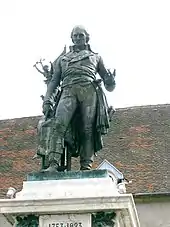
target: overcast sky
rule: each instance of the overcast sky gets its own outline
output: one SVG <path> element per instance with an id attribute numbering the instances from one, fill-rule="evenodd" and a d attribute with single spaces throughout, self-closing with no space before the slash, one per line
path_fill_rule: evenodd
<path id="1" fill-rule="evenodd" d="M 107 67 L 112 69 L 116 68 L 117 72 L 116 80 L 117 86 L 113 93 L 106 92 L 109 104 L 116 108 L 141 105 L 169 103 L 170 91 L 170 15 L 170 0 L 97 0 L 86 1 L 76 0 L 0 0 L 0 60 L 1 64 L 0 75 L 0 119 L 14 118 L 18 117 L 42 115 L 42 102 L 40 96 L 45 93 L 46 89 L 43 81 L 44 77 L 33 68 L 33 64 L 42 57 L 49 61 L 54 61 L 57 56 L 62 52 L 64 45 L 71 45 L 70 33 L 73 27 L 78 24 L 84 25 L 90 34 L 90 42 L 92 49 L 101 55 Z"/>

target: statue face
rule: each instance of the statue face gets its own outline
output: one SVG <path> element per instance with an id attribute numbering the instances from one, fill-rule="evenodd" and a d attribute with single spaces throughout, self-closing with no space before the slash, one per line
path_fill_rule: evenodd
<path id="1" fill-rule="evenodd" d="M 78 46 L 85 45 L 86 43 L 86 35 L 84 29 L 79 28 L 75 28 L 73 31 L 72 38 L 74 44 Z"/>

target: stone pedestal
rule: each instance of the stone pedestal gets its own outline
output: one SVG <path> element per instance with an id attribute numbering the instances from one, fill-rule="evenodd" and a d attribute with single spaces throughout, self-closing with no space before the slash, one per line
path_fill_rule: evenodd
<path id="1" fill-rule="evenodd" d="M 109 176 L 107 170 L 91 170 L 93 171 L 77 172 L 55 173 L 33 173 L 28 175 L 27 181 L 23 182 L 23 188 L 21 192 L 17 193 L 15 199 L 8 199 L 0 200 L 0 213 L 16 218 L 17 216 L 18 223 L 24 221 L 33 223 L 32 226 L 47 227 L 86 227 L 107 226 L 140 227 L 133 198 L 131 194 L 121 194 L 118 192 L 117 185 Z"/>

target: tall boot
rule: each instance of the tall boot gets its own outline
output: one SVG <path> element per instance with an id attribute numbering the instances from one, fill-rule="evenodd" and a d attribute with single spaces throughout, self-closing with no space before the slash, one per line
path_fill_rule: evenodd
<path id="1" fill-rule="evenodd" d="M 50 142 L 49 159 L 49 167 L 44 171 L 50 171 L 50 172 L 54 171 L 58 171 L 58 167 L 60 166 L 61 160 L 61 156 L 63 152 L 63 143 L 61 138 L 57 139 L 56 140 L 55 136 L 52 136 Z"/>
<path id="2" fill-rule="evenodd" d="M 84 138 L 82 146 L 80 150 L 80 170 L 91 170 L 92 168 L 93 161 L 94 157 L 94 146 L 93 144 L 94 142 L 92 138 L 93 138 L 92 136 L 92 132 L 88 131 L 88 132 L 84 133 Z"/>
<path id="3" fill-rule="evenodd" d="M 58 168 L 60 164 L 61 158 L 61 154 L 56 152 L 51 152 L 49 155 L 49 167 L 43 171 L 48 172 L 46 171 L 50 172 L 54 172 L 58 171 Z"/>
<path id="4" fill-rule="evenodd" d="M 80 170 L 91 170 L 92 168 L 92 166 L 94 158 L 94 152 L 93 145 L 91 141 L 92 140 L 86 140 L 84 144 L 85 145 L 81 147 L 80 154 L 80 166 L 81 166 Z"/>
<path id="5" fill-rule="evenodd" d="M 86 160 L 81 160 L 80 162 L 80 166 L 81 164 L 80 170 L 91 170 L 92 169 L 92 165 L 93 161 L 90 159 Z"/>

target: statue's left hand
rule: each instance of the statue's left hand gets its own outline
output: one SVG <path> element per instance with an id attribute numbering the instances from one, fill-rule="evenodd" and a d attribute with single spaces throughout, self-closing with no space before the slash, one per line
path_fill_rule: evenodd
<path id="1" fill-rule="evenodd" d="M 115 71 L 116 73 L 115 69 L 113 73 L 112 74 L 110 70 L 107 70 L 107 75 L 104 80 L 104 83 L 106 90 L 110 91 L 110 92 L 114 90 L 116 84 L 115 81 L 115 75 L 116 75 Z"/>
<path id="2" fill-rule="evenodd" d="M 114 68 L 113 74 L 108 68 L 107 72 L 108 70 L 108 75 L 113 78 L 115 79 L 116 74 L 116 70 Z"/>
<path id="3" fill-rule="evenodd" d="M 109 70 L 106 71 L 108 72 L 107 75 L 109 75 L 105 78 L 104 83 L 108 85 L 111 84 L 115 83 L 115 69 L 113 73 Z"/>
<path id="4" fill-rule="evenodd" d="M 51 102 L 44 102 L 43 105 L 43 114 L 44 114 L 47 119 L 48 117 L 52 111 L 52 107 L 50 103 Z"/>

